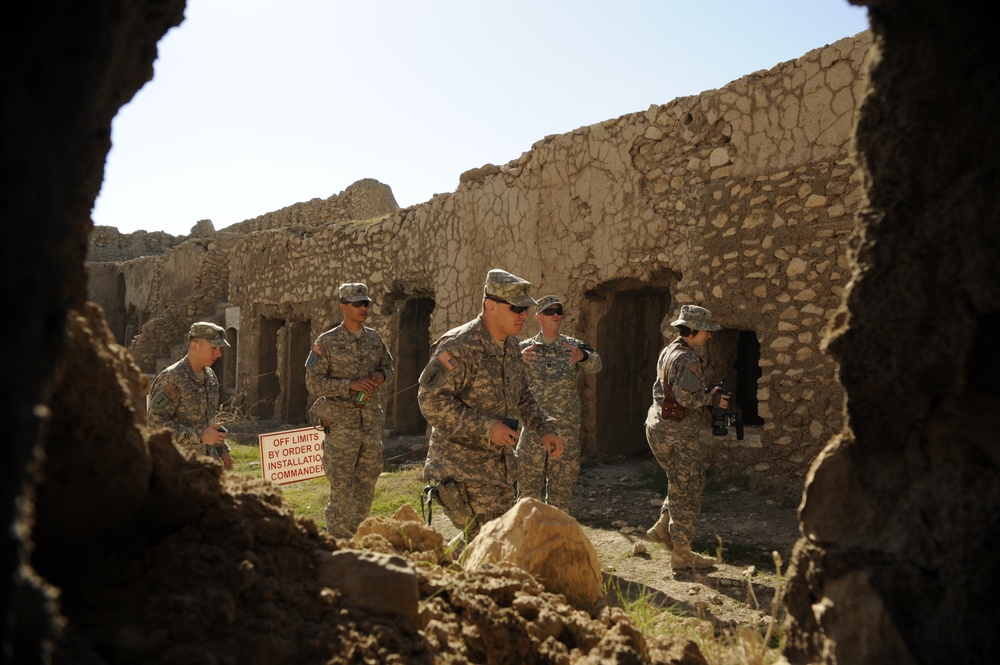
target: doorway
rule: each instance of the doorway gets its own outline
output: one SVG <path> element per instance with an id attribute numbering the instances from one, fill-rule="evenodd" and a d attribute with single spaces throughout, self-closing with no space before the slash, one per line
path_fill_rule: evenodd
<path id="1" fill-rule="evenodd" d="M 671 300 L 669 288 L 646 287 L 610 293 L 611 305 L 597 326 L 598 343 L 596 347 L 603 360 L 603 369 L 597 375 L 596 448 L 602 454 L 634 456 L 650 454 L 644 426 L 647 411 L 652 403 L 652 388 L 655 378 L 657 356 L 665 343 L 660 328 L 661 322 L 670 310 Z"/>
<path id="2" fill-rule="evenodd" d="M 387 421 L 401 434 L 422 434 L 426 431 L 427 423 L 420 410 L 417 400 L 417 385 L 420 374 L 429 361 L 430 353 L 430 317 L 436 305 L 432 297 L 417 297 L 404 300 L 400 310 L 395 346 L 392 353 L 395 366 L 395 376 L 391 397 L 388 401 Z"/>

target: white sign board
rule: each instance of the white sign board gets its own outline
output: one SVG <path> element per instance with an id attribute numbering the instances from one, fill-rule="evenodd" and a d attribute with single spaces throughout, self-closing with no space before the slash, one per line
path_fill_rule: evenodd
<path id="1" fill-rule="evenodd" d="M 325 434 L 322 429 L 308 427 L 300 429 L 263 434 L 259 435 L 262 477 L 277 484 L 288 484 L 312 479 L 324 476 L 322 457 Z"/>

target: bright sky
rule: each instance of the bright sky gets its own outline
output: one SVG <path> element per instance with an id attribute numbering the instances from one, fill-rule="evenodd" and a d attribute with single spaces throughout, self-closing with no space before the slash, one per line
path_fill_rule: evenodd
<path id="1" fill-rule="evenodd" d="M 217 230 L 297 202 L 331 197 L 364 177 L 389 185 L 402 208 L 456 190 L 461 172 L 489 163 L 503 165 L 517 158 L 540 139 L 712 89 L 868 29 L 867 10 L 836 0 L 470 0 L 188 0 L 185 20 L 161 39 L 153 77 L 115 117 L 103 186 L 92 213 L 95 224 L 117 227 L 123 234 L 142 229 L 186 236 L 199 220 L 210 219 Z"/>

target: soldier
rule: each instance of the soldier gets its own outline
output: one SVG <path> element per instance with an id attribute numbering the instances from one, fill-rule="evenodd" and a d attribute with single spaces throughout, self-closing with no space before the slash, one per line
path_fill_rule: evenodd
<path id="1" fill-rule="evenodd" d="M 707 392 L 701 359 L 695 349 L 702 347 L 720 326 L 714 323 L 710 310 L 694 305 L 684 305 L 677 320 L 670 323 L 679 330 L 679 336 L 662 350 L 657 360 L 657 377 L 653 387 L 653 401 L 645 422 L 647 441 L 657 461 L 667 476 L 668 490 L 657 523 L 646 532 L 651 540 L 661 543 L 671 554 L 671 564 L 674 570 L 685 567 L 708 568 L 714 566 L 715 560 L 692 552 L 690 545 L 696 534 L 701 507 L 701 495 L 706 482 L 699 432 L 711 422 L 708 407 L 712 405 L 718 386 Z M 728 408 L 728 395 L 719 394 L 717 407 Z"/>
<path id="2" fill-rule="evenodd" d="M 562 454 L 563 440 L 558 436 L 555 424 L 539 406 L 530 389 L 516 336 L 523 330 L 527 309 L 536 303 L 529 295 L 530 283 L 505 271 L 493 269 L 486 277 L 481 315 L 471 321 L 445 333 L 434 343 L 431 359 L 420 376 L 418 398 L 421 411 L 432 428 L 424 471 L 425 479 L 435 481 L 438 496 L 447 516 L 460 531 L 459 540 L 466 542 L 478 533 L 482 525 L 506 512 L 515 503 L 514 485 L 517 479 L 514 447 L 517 441 L 518 419 L 528 429 L 537 434 L 550 457 L 556 459 Z"/>
<path id="3" fill-rule="evenodd" d="M 313 418 L 321 422 L 326 433 L 323 449 L 323 467 L 330 486 L 329 500 L 324 512 L 328 532 L 339 537 L 351 537 L 368 514 L 374 499 L 376 482 L 383 469 L 383 441 L 384 412 L 378 387 L 393 376 L 393 360 L 380 335 L 373 329 L 365 326 L 372 303 L 364 283 L 346 283 L 339 286 L 339 307 L 344 316 L 343 323 L 321 334 L 315 341 L 306 362 L 305 379 L 309 393 L 318 397 L 309 410 Z"/>
<path id="4" fill-rule="evenodd" d="M 227 434 L 222 422 L 216 421 L 219 404 L 219 381 L 210 366 L 221 356 L 223 347 L 230 347 L 223 328 L 210 322 L 197 322 L 191 325 L 188 336 L 188 351 L 185 357 L 161 371 L 151 384 L 147 406 L 148 419 L 151 426 L 165 427 L 173 432 L 175 443 L 185 450 L 209 456 L 222 464 L 228 471 L 234 465 L 229 446 L 225 441 Z"/>
<path id="5" fill-rule="evenodd" d="M 539 443 L 537 435 L 527 429 L 523 429 L 516 449 L 519 469 L 518 496 L 539 499 L 570 514 L 573 487 L 579 476 L 581 457 L 579 434 L 581 419 L 581 402 L 577 382 L 578 374 L 594 374 L 602 369 L 602 361 L 596 350 L 578 339 L 560 334 L 560 327 L 566 316 L 563 297 L 548 294 L 537 302 L 535 317 L 541 331 L 534 337 L 521 341 L 522 359 L 528 368 L 529 384 L 535 397 L 546 414 L 556 419 L 564 442 L 564 452 L 558 460 L 550 458 Z"/>

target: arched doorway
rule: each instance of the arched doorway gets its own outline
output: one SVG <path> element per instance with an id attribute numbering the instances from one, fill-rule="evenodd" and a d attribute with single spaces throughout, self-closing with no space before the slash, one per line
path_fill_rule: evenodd
<path id="1" fill-rule="evenodd" d="M 598 343 L 596 347 L 603 360 L 603 369 L 597 376 L 597 401 L 596 446 L 601 454 L 634 456 L 650 454 L 644 428 L 645 417 L 652 400 L 652 386 L 655 379 L 655 364 L 659 352 L 665 344 L 660 328 L 662 320 L 668 315 L 671 305 L 670 290 L 665 287 L 645 286 L 608 293 L 609 307 L 598 325 Z"/>

